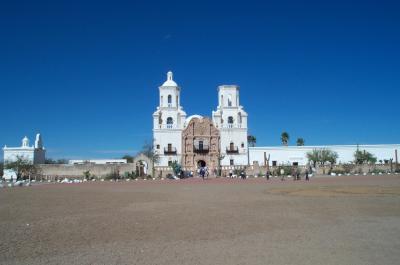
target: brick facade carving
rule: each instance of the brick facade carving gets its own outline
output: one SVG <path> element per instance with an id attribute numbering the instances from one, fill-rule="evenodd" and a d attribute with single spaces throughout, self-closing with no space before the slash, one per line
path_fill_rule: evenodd
<path id="1" fill-rule="evenodd" d="M 199 164 L 203 161 L 208 168 L 210 172 L 214 171 L 218 167 L 220 152 L 220 137 L 218 129 L 214 127 L 212 121 L 208 118 L 193 118 L 182 132 L 182 166 L 188 170 L 196 170 Z"/>

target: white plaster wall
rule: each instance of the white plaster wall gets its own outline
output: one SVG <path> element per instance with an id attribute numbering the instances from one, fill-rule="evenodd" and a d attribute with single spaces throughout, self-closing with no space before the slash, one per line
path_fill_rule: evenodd
<path id="1" fill-rule="evenodd" d="M 272 161 L 277 161 L 278 165 L 284 163 L 290 163 L 297 162 L 301 165 L 306 165 L 308 161 L 306 153 L 315 149 L 327 148 L 338 153 L 338 163 L 346 163 L 354 161 L 354 153 L 357 149 L 357 145 L 333 145 L 331 146 L 300 146 L 278 147 L 250 147 L 250 164 L 257 160 L 260 165 L 264 165 L 264 152 L 266 152 L 267 158 L 270 154 L 270 165 L 272 165 Z M 391 144 L 387 145 L 358 145 L 359 150 L 365 150 L 377 157 L 377 160 L 388 160 L 392 159 L 395 160 L 395 150 L 400 151 L 400 144 Z"/>
<path id="2" fill-rule="evenodd" d="M 225 156 L 221 161 L 221 165 L 230 165 L 230 159 L 233 159 L 235 165 L 247 165 L 247 147 L 247 129 L 220 129 L 220 142 L 221 154 Z M 236 148 L 237 146 L 240 154 L 226 154 L 226 149 L 230 147 L 231 140 Z M 244 143 L 244 147 L 240 147 L 242 143 Z"/>
<path id="3" fill-rule="evenodd" d="M 177 161 L 180 163 L 181 152 L 182 148 L 181 144 L 182 142 L 181 137 L 182 139 L 182 130 L 176 129 L 167 129 L 163 130 L 154 130 L 154 144 L 155 150 L 160 156 L 160 160 L 159 164 L 156 165 L 159 166 L 168 166 L 168 162 L 170 158 L 171 160 L 172 161 Z M 177 149 L 177 155 L 164 155 L 164 148 L 167 148 L 169 143 L 173 145 L 171 146 Z M 156 149 L 157 145 L 161 145 L 159 149 Z"/>
<path id="4" fill-rule="evenodd" d="M 34 162 L 34 149 L 32 148 L 28 148 L 30 149 L 4 149 L 4 161 L 11 162 L 17 161 L 18 157 L 20 157 L 32 163 Z"/>

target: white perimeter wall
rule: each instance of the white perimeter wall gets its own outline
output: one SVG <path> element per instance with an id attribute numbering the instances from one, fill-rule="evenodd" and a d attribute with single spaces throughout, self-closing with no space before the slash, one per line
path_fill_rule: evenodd
<path id="1" fill-rule="evenodd" d="M 272 165 L 272 161 L 277 161 L 278 165 L 284 163 L 289 163 L 298 162 L 300 166 L 308 163 L 306 153 L 315 149 L 327 148 L 338 153 L 338 163 L 346 163 L 354 161 L 354 153 L 357 149 L 357 145 L 332 145 L 330 146 L 299 146 L 277 147 L 250 147 L 250 164 L 254 161 L 258 161 L 259 165 L 264 165 L 264 152 L 266 152 L 266 156 L 270 155 L 270 165 Z M 389 144 L 385 145 L 358 145 L 359 150 L 365 150 L 377 157 L 377 160 L 388 160 L 393 159 L 395 162 L 395 151 L 397 148 L 398 156 L 400 155 L 400 144 Z"/>

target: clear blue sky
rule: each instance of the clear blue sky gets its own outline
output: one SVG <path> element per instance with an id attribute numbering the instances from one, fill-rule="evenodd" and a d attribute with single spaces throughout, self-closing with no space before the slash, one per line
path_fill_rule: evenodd
<path id="1" fill-rule="evenodd" d="M 119 157 L 126 153 L 133 154 L 140 149 L 144 141 L 152 139 L 152 114 L 158 103 L 158 87 L 165 79 L 165 72 L 173 70 L 175 79 L 182 88 L 182 104 L 188 115 L 197 114 L 210 116 L 217 103 L 217 86 L 221 84 L 238 84 L 241 88 L 241 102 L 249 116 L 249 132 L 257 137 L 257 145 L 280 145 L 280 132 L 285 130 L 290 133 L 292 145 L 297 137 L 303 137 L 308 145 L 327 144 L 358 144 L 400 143 L 400 5 L 394 1 L 205 1 L 21 1 L 0 2 L 0 78 L 1 100 L 0 145 L 19 146 L 21 138 L 26 134 L 32 141 L 36 132 L 42 133 L 49 158 L 74 158 Z"/>

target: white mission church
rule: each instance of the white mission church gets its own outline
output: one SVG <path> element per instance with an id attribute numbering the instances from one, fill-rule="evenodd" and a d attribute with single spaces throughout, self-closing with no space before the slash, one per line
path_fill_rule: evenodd
<path id="1" fill-rule="evenodd" d="M 195 169 L 199 166 L 206 166 L 213 170 L 220 166 L 226 167 L 250 165 L 257 161 L 259 165 L 265 165 L 268 156 L 270 165 L 278 165 L 285 164 L 304 165 L 308 163 L 306 153 L 314 149 L 327 148 L 338 153 L 338 163 L 347 163 L 354 160 L 353 155 L 357 148 L 370 152 L 376 156 L 379 161 L 397 160 L 397 149 L 400 149 L 400 144 L 374 145 L 344 145 L 322 146 L 296 146 L 262 147 L 248 147 L 247 141 L 248 129 L 248 115 L 240 104 L 240 90 L 238 85 L 222 85 L 218 87 L 218 105 L 215 111 L 212 111 L 211 119 L 197 115 L 187 116 L 181 104 L 180 97 L 181 89 L 173 79 L 173 72 L 167 72 L 167 79 L 159 88 L 159 105 L 153 115 L 153 135 L 155 152 L 161 157 L 157 167 L 167 167 L 175 160 L 186 169 Z"/>

